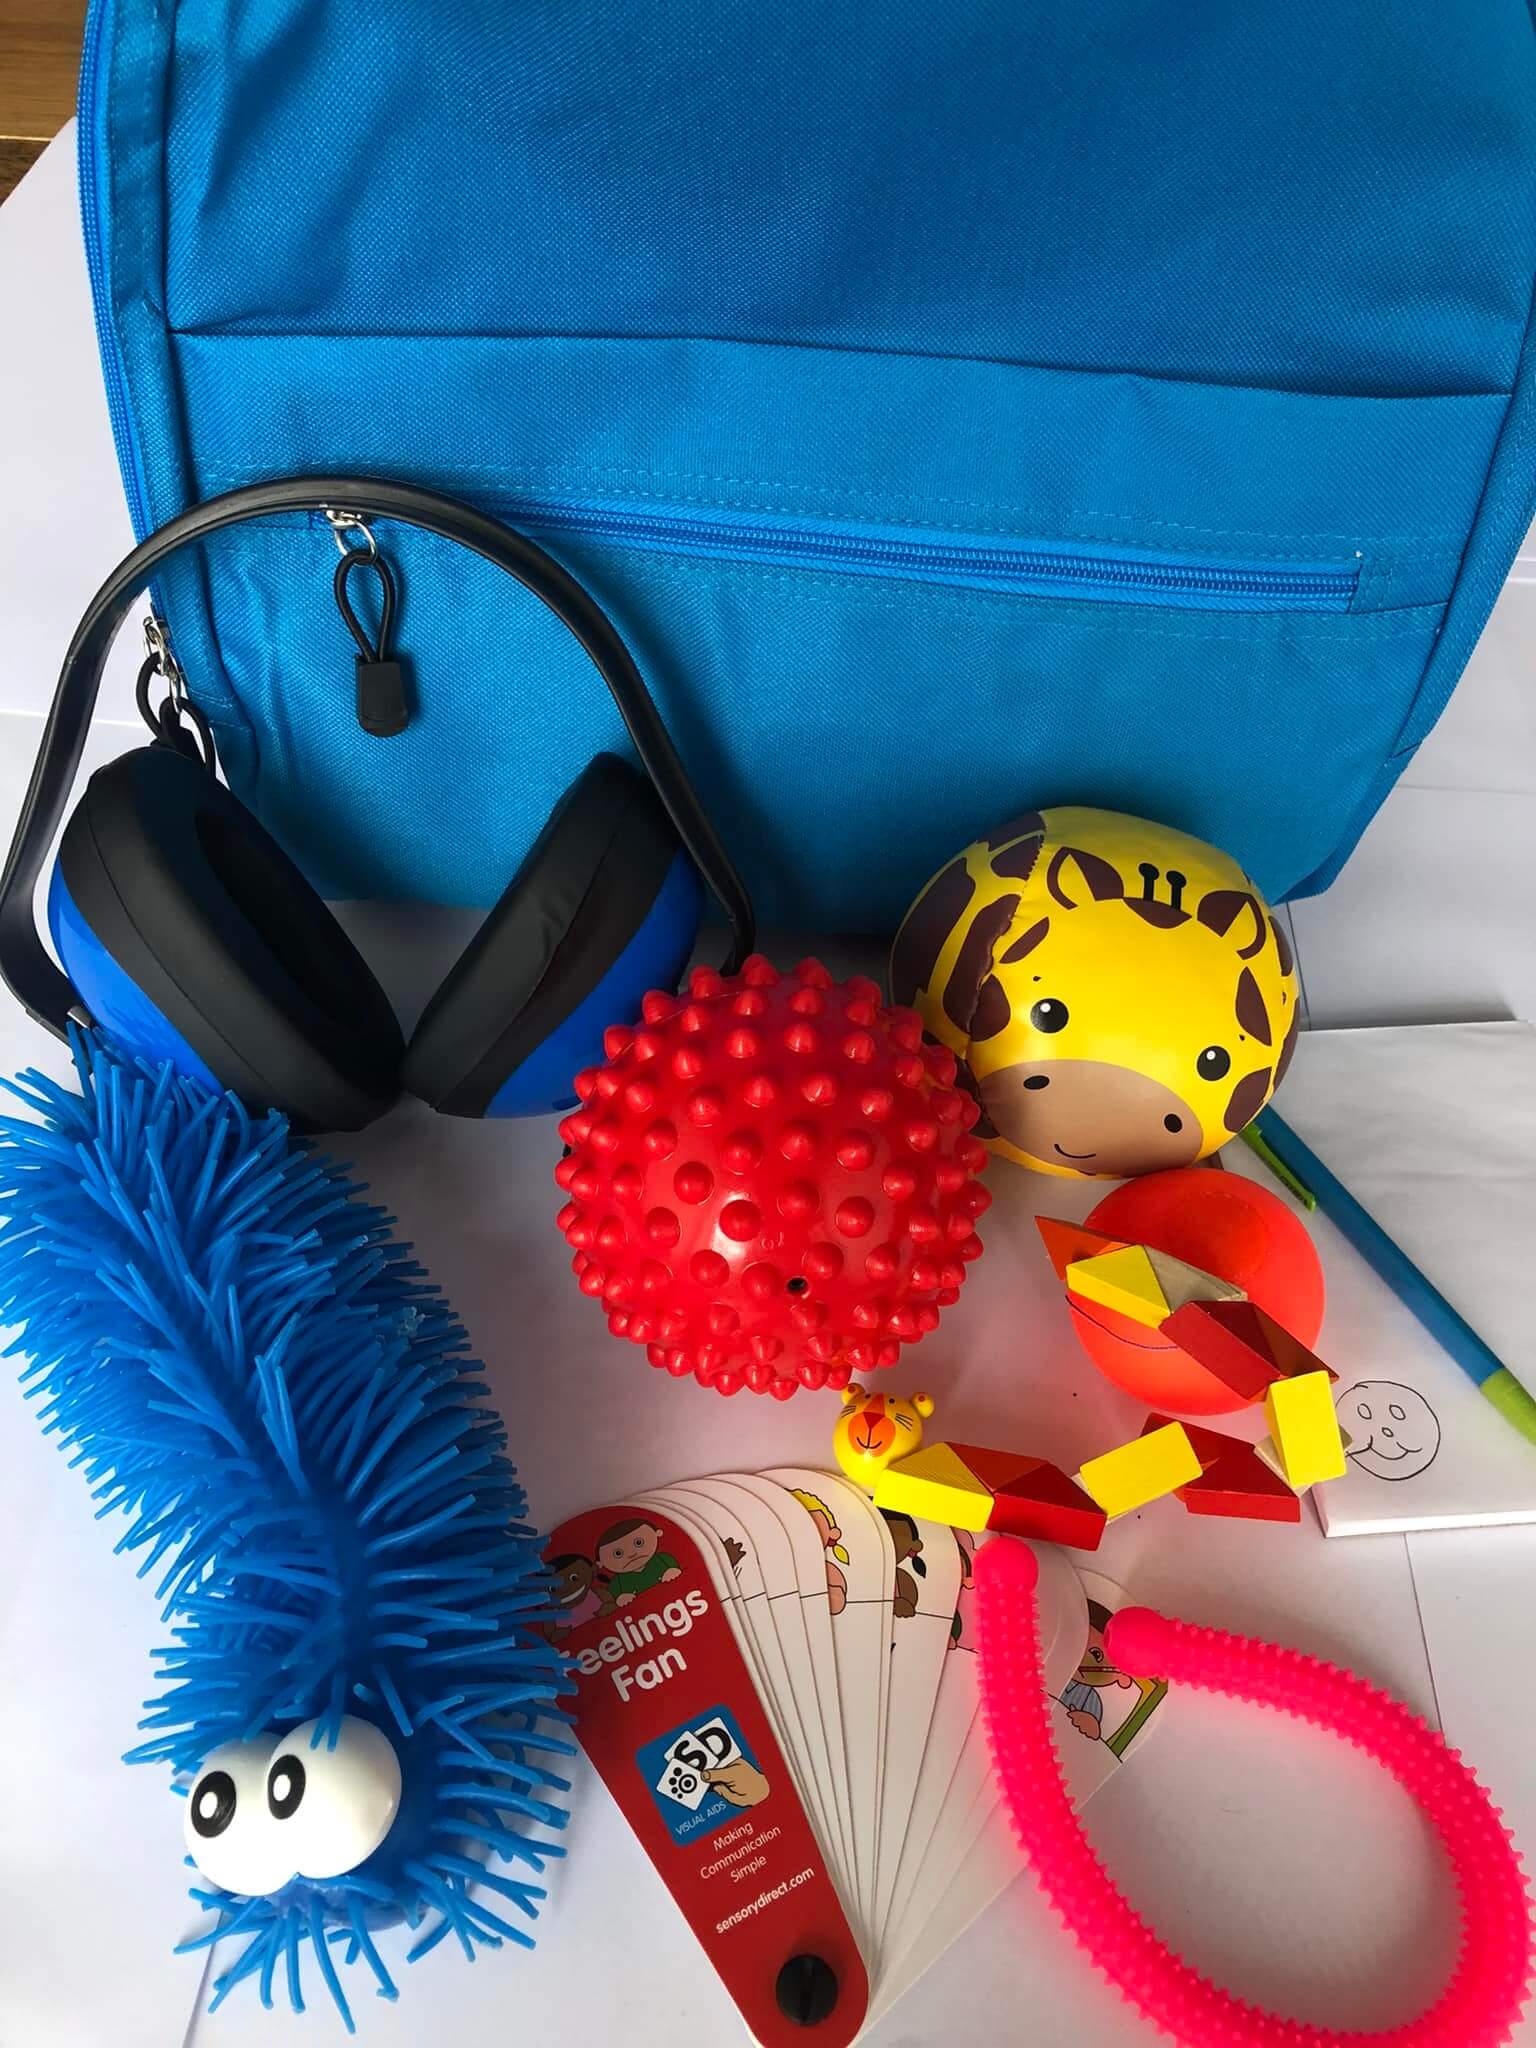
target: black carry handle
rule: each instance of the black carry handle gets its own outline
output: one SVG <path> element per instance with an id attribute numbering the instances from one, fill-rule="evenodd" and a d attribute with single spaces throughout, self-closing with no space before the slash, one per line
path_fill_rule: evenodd
<path id="1" fill-rule="evenodd" d="M 0 885 L 0 978 L 34 1019 L 61 1038 L 79 998 L 42 944 L 33 913 L 34 887 L 74 783 L 107 656 L 118 629 L 148 581 L 171 557 L 233 524 L 282 513 L 348 511 L 409 524 L 470 549 L 506 572 L 547 606 L 581 644 L 609 689 L 638 755 L 687 851 L 727 914 L 733 944 L 724 971 L 734 972 L 754 947 L 755 919 L 746 887 L 709 819 L 628 648 L 603 610 L 579 582 L 536 543 L 464 503 L 412 484 L 389 480 L 319 476 L 255 483 L 192 507 L 146 538 L 108 577 L 88 607 L 67 652 Z"/>

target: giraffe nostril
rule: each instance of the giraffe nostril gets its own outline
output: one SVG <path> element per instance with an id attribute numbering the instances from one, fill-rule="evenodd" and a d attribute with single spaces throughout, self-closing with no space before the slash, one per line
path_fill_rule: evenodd
<path id="1" fill-rule="evenodd" d="M 1183 1119 L 1175 1113 L 1170 1113 L 1164 1117 L 1164 1125 L 1166 1130 L 1173 1134 L 1181 1133 L 1183 1126 Z"/>
<path id="2" fill-rule="evenodd" d="M 1025 1078 L 1022 1085 L 1026 1090 L 1037 1090 L 1049 1086 L 1049 1077 L 1042 1074 L 1035 1074 Z"/>

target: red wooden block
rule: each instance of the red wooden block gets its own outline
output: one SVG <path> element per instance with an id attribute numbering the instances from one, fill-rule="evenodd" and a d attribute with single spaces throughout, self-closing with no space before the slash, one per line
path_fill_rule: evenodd
<path id="1" fill-rule="evenodd" d="M 1089 1551 L 1098 1549 L 1108 1520 L 1103 1510 L 1067 1475 L 1048 1461 L 1038 1460 L 1026 1472 L 995 1492 L 987 1526 L 990 1531 L 1065 1544 Z"/>
<path id="2" fill-rule="evenodd" d="M 1217 1300 L 1187 1304 L 1165 1320 L 1160 1330 L 1223 1383 L 1250 1402 L 1260 1400 L 1275 1380 L 1321 1369 L 1334 1381 L 1337 1377 L 1315 1353 L 1252 1301 Z"/>
<path id="3" fill-rule="evenodd" d="M 1161 1332 L 1235 1394 L 1250 1404 L 1262 1399 L 1272 1382 L 1288 1375 L 1275 1363 L 1263 1324 L 1270 1322 L 1251 1301 L 1190 1302 L 1177 1310 L 1161 1324 Z"/>
<path id="4" fill-rule="evenodd" d="M 1059 1280 L 1066 1286 L 1068 1267 L 1075 1262 L 1109 1252 L 1126 1248 L 1126 1242 L 1069 1222 L 1045 1216 L 1036 1216 L 1036 1224 Z"/>
<path id="5" fill-rule="evenodd" d="M 1188 1512 L 1211 1516 L 1296 1523 L 1301 1519 L 1301 1499 L 1258 1456 L 1253 1446 L 1233 1441 L 1232 1451 L 1203 1471 L 1201 1478 L 1176 1491 Z"/>
<path id="6" fill-rule="evenodd" d="M 950 1442 L 950 1447 L 977 1479 L 994 1492 L 1020 1478 L 1044 1462 L 1036 1456 L 960 1443 Z"/>
<path id="7" fill-rule="evenodd" d="M 1281 1375 L 1288 1378 L 1320 1370 L 1326 1372 L 1330 1382 L 1336 1382 L 1337 1376 L 1310 1348 L 1255 1304 L 1249 1303 L 1258 1320 L 1263 1339 Z M 1218 1304 L 1230 1308 L 1233 1304 Z"/>

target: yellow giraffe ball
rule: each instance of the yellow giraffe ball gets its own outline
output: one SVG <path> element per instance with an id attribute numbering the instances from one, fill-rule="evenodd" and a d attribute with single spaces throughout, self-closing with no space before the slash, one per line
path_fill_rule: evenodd
<path id="1" fill-rule="evenodd" d="M 955 1053 L 985 1112 L 977 1130 L 1004 1158 L 1069 1177 L 1116 1178 L 1193 1164 L 1240 1131 L 1269 1099 L 1291 1060 L 1298 1026 L 1297 990 L 1288 940 L 1251 881 L 1233 860 L 1208 844 L 1152 822 L 1089 807 L 1062 807 L 1022 815 L 970 846 L 932 880 L 909 911 L 896 937 L 891 962 L 892 1000 L 916 1008 L 928 1032 Z"/>
<path id="2" fill-rule="evenodd" d="M 857 1484 L 871 1490 L 879 1473 L 896 1460 L 908 1456 L 922 1445 L 923 1421 L 935 1412 L 931 1396 L 920 1391 L 909 1398 L 868 1391 L 852 1382 L 842 1390 L 842 1413 L 833 1431 L 833 1452 L 840 1469 Z"/>

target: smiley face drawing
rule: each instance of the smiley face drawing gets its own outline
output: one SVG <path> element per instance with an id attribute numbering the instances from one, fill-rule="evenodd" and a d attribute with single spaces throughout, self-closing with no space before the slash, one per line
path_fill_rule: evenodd
<path id="1" fill-rule="evenodd" d="M 1416 1477 L 1431 1466 L 1440 1448 L 1441 1430 L 1437 1417 L 1422 1396 L 1408 1386 L 1388 1381 L 1370 1380 L 1354 1384 L 1336 1398 L 1338 1420 L 1352 1439 L 1347 1455 L 1352 1465 L 1378 1479 L 1398 1482 Z"/>

